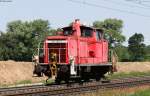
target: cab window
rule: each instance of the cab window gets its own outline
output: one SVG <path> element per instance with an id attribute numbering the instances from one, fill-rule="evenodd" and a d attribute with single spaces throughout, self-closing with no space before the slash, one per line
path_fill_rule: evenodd
<path id="1" fill-rule="evenodd" d="M 72 35 L 72 27 L 67 27 L 63 29 L 63 32 L 64 36 L 68 36 Z"/>
<path id="2" fill-rule="evenodd" d="M 103 39 L 104 38 L 104 34 L 102 29 L 96 29 L 96 39 L 99 40 Z"/>
<path id="3" fill-rule="evenodd" d="M 97 30 L 96 33 L 96 38 L 97 40 L 101 40 L 101 35 L 100 31 Z"/>
<path id="4" fill-rule="evenodd" d="M 89 28 L 84 27 L 86 28 L 82 27 L 84 28 L 82 28 L 81 26 L 81 37 L 92 37 L 92 34 L 93 30 Z"/>

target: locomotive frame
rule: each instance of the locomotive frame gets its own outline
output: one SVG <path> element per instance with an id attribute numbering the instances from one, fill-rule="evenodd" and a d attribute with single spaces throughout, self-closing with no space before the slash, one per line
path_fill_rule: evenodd
<path id="1" fill-rule="evenodd" d="M 34 73 L 38 75 L 39 76 L 41 76 L 41 74 L 44 74 L 50 78 L 54 78 L 56 83 L 60 83 L 63 80 L 67 82 L 67 83 L 71 80 L 87 81 L 90 79 L 96 79 L 98 82 L 101 78 L 105 78 L 106 77 L 104 75 L 108 72 L 113 72 L 116 68 L 115 64 L 116 62 L 116 58 L 115 60 L 114 55 L 108 47 L 108 42 L 104 37 L 104 33 L 102 29 L 97 29 L 92 27 L 88 27 L 84 25 L 80 24 L 79 20 L 77 19 L 76 19 L 71 26 L 66 27 L 62 28 L 64 32 L 58 32 L 58 36 L 48 36 L 45 40 L 43 46 L 43 48 L 38 48 L 38 55 L 36 59 Z"/>

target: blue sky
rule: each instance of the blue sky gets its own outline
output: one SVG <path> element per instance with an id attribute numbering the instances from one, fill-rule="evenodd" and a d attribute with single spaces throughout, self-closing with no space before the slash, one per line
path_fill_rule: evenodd
<path id="1" fill-rule="evenodd" d="M 144 34 L 145 39 L 145 43 L 150 46 L 150 34 L 149 36 L 150 28 L 150 2 L 141 3 L 143 4 L 143 5 L 124 0 L 79 0 L 80 1 L 89 2 L 87 3 L 97 4 L 99 7 L 97 7 L 91 6 L 81 3 L 75 3 L 68 0 L 12 0 L 12 2 L 0 2 L 0 30 L 5 31 L 7 23 L 11 21 L 18 20 L 27 21 L 31 21 L 36 19 L 40 19 L 49 20 L 50 24 L 51 27 L 56 28 L 62 27 L 67 25 L 75 19 L 78 18 L 84 23 L 88 25 L 92 25 L 92 22 L 98 20 L 102 21 L 108 18 L 117 18 L 123 20 L 124 23 L 123 32 L 127 39 L 135 33 L 135 32 Z M 116 11 L 109 9 L 102 8 L 104 7 L 106 7 L 117 9 L 140 14 L 144 15 L 146 16 L 142 16 L 126 13 L 128 12 L 122 12 Z M 146 6 L 142 6 L 145 4 L 146 4 Z M 74 1 L 78 1 L 78 0 L 74 0 Z M 102 7 L 101 7 L 99 6 L 104 6 Z"/>

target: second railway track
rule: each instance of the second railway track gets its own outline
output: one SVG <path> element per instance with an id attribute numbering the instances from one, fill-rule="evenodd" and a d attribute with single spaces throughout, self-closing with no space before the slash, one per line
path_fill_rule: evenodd
<path id="1" fill-rule="evenodd" d="M 67 86 L 66 84 L 58 85 L 52 85 L 46 86 L 42 85 L 21 87 L 5 88 L 1 88 L 0 91 L 0 96 L 56 96 L 60 95 L 59 96 L 74 94 L 81 93 L 81 92 L 94 91 L 100 89 L 100 90 L 116 88 L 130 87 L 144 85 L 150 85 L 150 76 L 147 76 L 143 77 L 138 77 L 126 78 L 114 79 L 110 82 L 108 83 L 94 82 L 90 82 L 84 83 L 81 85 L 77 83 L 71 84 L 71 86 Z"/>

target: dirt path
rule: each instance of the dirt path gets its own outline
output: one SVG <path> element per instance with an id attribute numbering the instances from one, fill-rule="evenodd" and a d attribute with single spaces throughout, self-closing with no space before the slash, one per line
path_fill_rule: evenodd
<path id="1" fill-rule="evenodd" d="M 44 80 L 45 80 L 45 78 L 41 78 L 33 77 L 33 69 L 34 67 L 32 63 L 30 62 L 22 62 L 6 61 L 0 61 L 0 84 L 12 84 L 20 81 L 27 80 L 31 80 L 33 82 L 38 82 Z"/>
<path id="2" fill-rule="evenodd" d="M 117 66 L 118 72 L 129 72 L 133 71 L 138 72 L 136 71 L 140 72 L 143 72 L 150 71 L 150 62 L 118 62 Z"/>

